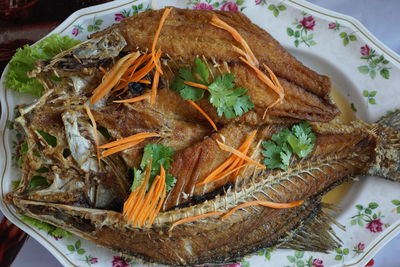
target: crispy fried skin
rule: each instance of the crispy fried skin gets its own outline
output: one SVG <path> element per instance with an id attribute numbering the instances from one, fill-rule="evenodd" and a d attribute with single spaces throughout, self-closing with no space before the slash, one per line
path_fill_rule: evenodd
<path id="1" fill-rule="evenodd" d="M 335 105 L 329 101 L 330 81 L 327 76 L 320 75 L 306 67 L 291 55 L 275 40 L 266 32 L 254 24 L 242 14 L 237 12 L 224 12 L 200 10 L 184 10 L 174 8 L 164 24 L 157 45 L 164 52 L 165 58 L 163 65 L 164 69 L 172 69 L 175 74 L 166 76 L 167 82 L 177 73 L 176 66 L 182 63 L 191 64 L 197 55 L 208 61 L 210 68 L 214 68 L 223 73 L 232 72 L 236 78 L 236 86 L 250 89 L 248 93 L 256 106 L 257 124 L 263 123 L 262 116 L 265 110 L 277 97 L 273 91 L 258 80 L 253 71 L 239 59 L 239 55 L 232 49 L 232 44 L 238 45 L 229 33 L 210 24 L 210 20 L 214 14 L 234 27 L 248 43 L 261 64 L 266 63 L 278 77 L 287 95 L 282 103 L 268 110 L 267 115 L 294 118 L 302 120 L 319 121 L 328 121 L 334 118 L 339 112 Z M 155 31 L 163 10 L 156 10 L 142 13 L 128 18 L 93 36 L 98 37 L 116 31 L 120 32 L 126 38 L 127 44 L 124 51 L 146 51 L 150 49 Z M 208 110 L 216 121 L 225 121 L 215 115 L 215 110 L 205 100 L 201 104 L 203 109 Z"/>

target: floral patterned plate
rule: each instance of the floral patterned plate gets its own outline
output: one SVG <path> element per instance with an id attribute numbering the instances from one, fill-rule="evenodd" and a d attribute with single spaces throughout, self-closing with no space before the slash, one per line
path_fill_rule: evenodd
<path id="1" fill-rule="evenodd" d="M 51 33 L 61 33 L 84 41 L 87 35 L 148 9 L 169 5 L 194 9 L 212 9 L 245 13 L 254 22 L 264 28 L 301 61 L 319 72 L 327 74 L 332 78 L 333 84 L 347 99 L 351 108 L 357 117 L 368 122 L 373 122 L 388 111 L 400 107 L 398 100 L 394 96 L 400 82 L 400 57 L 377 40 L 358 22 L 352 18 L 321 8 L 301 0 L 168 0 L 152 3 L 148 0 L 121 0 L 77 11 Z M 266 249 L 246 258 L 235 266 L 272 266 L 276 267 L 293 266 L 299 267 L 306 266 L 314 267 L 333 266 L 364 266 L 372 256 L 400 231 L 400 185 L 372 177 L 365 177 L 359 182 L 352 184 L 348 192 L 337 204 L 342 210 L 335 218 L 346 227 L 346 231 L 334 228 L 344 245 L 328 254 L 277 249 L 277 250 Z M 0 209 L 10 220 L 44 245 L 64 266 L 100 266 L 127 267 L 136 263 L 87 241 L 74 236 L 60 239 L 52 236 L 48 231 L 40 230 L 22 221 L 13 208 L 0 201 Z M 29 97 L 1 87 L 0 94 L 1 105 L 0 138 L 0 195 L 1 201 L 11 189 L 11 182 L 19 177 L 18 170 L 13 167 L 12 160 L 13 143 L 15 134 L 6 128 L 6 121 L 12 118 L 14 105 L 33 100 Z"/>

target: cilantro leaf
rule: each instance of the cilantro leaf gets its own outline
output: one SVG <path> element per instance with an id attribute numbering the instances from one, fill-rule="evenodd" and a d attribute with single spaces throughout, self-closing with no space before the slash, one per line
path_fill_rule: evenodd
<path id="1" fill-rule="evenodd" d="M 142 184 L 144 178 L 144 174 L 143 173 L 140 169 L 134 168 L 133 171 L 133 182 L 131 188 L 132 193 L 134 190 Z"/>
<path id="2" fill-rule="evenodd" d="M 195 58 L 194 62 L 193 73 L 200 78 L 201 82 L 208 84 L 209 78 L 209 72 L 206 63 L 199 58 Z"/>
<path id="3" fill-rule="evenodd" d="M 302 158 L 308 155 L 312 150 L 313 149 L 316 138 L 315 134 L 313 132 L 312 134 L 312 129 L 310 125 L 306 122 L 304 122 L 299 124 L 292 127 L 292 129 L 293 135 L 289 136 L 287 140 L 295 154 Z"/>
<path id="4" fill-rule="evenodd" d="M 28 72 L 34 69 L 34 64 L 37 60 L 46 59 L 50 59 L 59 53 L 72 47 L 81 42 L 66 36 L 61 36 L 57 33 L 46 38 L 32 46 L 25 45 L 23 48 L 19 48 L 9 63 L 9 69 L 5 77 L 5 87 L 16 90 L 23 93 L 28 93 L 36 96 L 40 96 L 44 88 L 36 78 L 29 78 L 27 75 Z"/>
<path id="5" fill-rule="evenodd" d="M 166 172 L 167 172 L 173 160 L 172 157 L 174 153 L 173 149 L 158 143 L 159 144 L 147 144 L 144 149 L 144 152 L 140 166 L 141 170 L 145 170 L 147 165 L 152 159 L 152 164 L 150 181 L 149 186 L 150 186 L 156 175 L 160 174 L 160 169 L 161 171 L 160 165 L 164 165 L 163 166 Z M 176 180 L 173 176 L 168 177 L 168 172 L 166 179 L 167 189 L 172 189 L 176 181 Z"/>
<path id="6" fill-rule="evenodd" d="M 184 83 L 186 81 L 194 82 L 203 84 L 207 83 L 209 75 L 208 70 L 205 63 L 201 59 L 197 58 L 195 60 L 195 66 L 191 69 L 187 68 L 183 68 L 179 69 L 179 75 L 174 78 L 172 82 L 172 88 L 176 91 L 181 95 L 183 99 L 188 100 L 196 101 L 202 99 L 204 96 L 205 90 L 190 86 Z M 193 73 L 200 78 L 196 79 L 193 74 Z"/>
<path id="7" fill-rule="evenodd" d="M 209 100 L 212 105 L 217 108 L 218 116 L 222 117 L 223 115 L 227 118 L 230 119 L 241 115 L 254 107 L 254 105 L 248 96 L 243 96 L 247 90 L 246 88 L 238 88 L 234 89 L 235 85 L 234 83 L 235 79 L 234 75 L 231 73 L 218 76 L 213 83 L 208 86 L 210 94 Z"/>
<path id="8" fill-rule="evenodd" d="M 284 170 L 288 168 L 293 153 L 299 157 L 302 158 L 308 155 L 312 150 L 316 141 L 316 137 L 312 130 L 311 126 L 306 122 L 304 122 L 293 126 L 291 130 L 287 129 L 283 129 L 277 134 L 273 134 L 270 141 L 263 141 L 262 144 L 264 149 L 262 153 L 265 158 L 263 162 L 268 168 L 273 169 L 279 168 Z"/>

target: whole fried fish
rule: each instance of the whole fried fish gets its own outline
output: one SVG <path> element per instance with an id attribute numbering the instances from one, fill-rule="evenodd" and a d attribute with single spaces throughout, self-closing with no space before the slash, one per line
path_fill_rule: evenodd
<path id="1" fill-rule="evenodd" d="M 144 261 L 183 266 L 236 262 L 242 257 L 261 248 L 276 246 L 318 251 L 327 251 L 339 245 L 329 224 L 332 220 L 322 210 L 321 197 L 325 192 L 354 176 L 373 175 L 400 182 L 399 166 L 400 162 L 400 112 L 395 112 L 375 125 L 357 121 L 347 125 L 328 123 L 339 111 L 329 100 L 330 80 L 310 70 L 290 55 L 269 35 L 251 22 L 243 14 L 235 13 L 173 9 L 162 30 L 158 44 L 166 54 L 162 59 L 163 74 L 156 103 L 152 106 L 146 101 L 120 104 L 104 99 L 92 107 L 93 116 L 98 125 L 97 133 L 85 109 L 88 99 L 103 77 L 100 68 L 109 69 L 126 52 L 147 51 L 163 11 L 148 11 L 135 16 L 94 35 L 91 39 L 47 61 L 38 62 L 31 75 L 38 78 L 47 90 L 36 103 L 19 107 L 19 117 L 15 120 L 25 134 L 29 149 L 24 158 L 22 179 L 17 189 L 7 195 L 6 201 L 14 205 L 20 213 L 61 227 L 77 235 L 130 257 L 140 258 Z M 229 153 L 218 148 L 216 140 L 222 140 L 231 147 L 238 147 L 252 131 L 258 130 L 248 154 L 253 160 L 261 161 L 260 143 L 283 129 L 290 128 L 297 120 L 310 120 L 317 140 L 312 152 L 304 158 L 291 160 L 288 170 L 262 170 L 247 166 L 234 178 L 229 177 L 203 185 L 197 184 L 229 157 Z M 213 134 L 207 121 L 191 106 L 170 88 L 171 80 L 181 67 L 190 66 L 197 55 L 206 62 L 212 76 L 230 72 L 236 77 L 236 85 L 248 88 L 248 92 L 255 105 L 255 109 L 236 119 L 220 118 L 213 107 L 206 101 L 199 101 L 200 105 L 219 124 L 220 130 Z M 138 166 L 146 143 L 161 143 L 176 150 L 169 172 L 177 179 L 174 189 L 168 193 L 162 209 L 151 227 L 133 227 L 120 212 L 127 197 L 132 181 L 127 173 L 129 168 Z M 267 110 L 267 119 L 262 118 L 265 109 L 276 99 L 276 95 L 258 80 L 250 68 L 243 64 L 232 49 L 233 38 L 226 32 L 211 25 L 210 20 L 214 14 L 236 28 L 247 41 L 261 63 L 266 63 L 277 75 L 285 90 L 284 101 Z M 160 135 L 121 152 L 99 160 L 96 156 L 96 139 L 101 144 L 142 132 L 154 132 Z M 242 208 L 226 219 L 220 216 L 243 203 L 254 200 L 262 200 L 283 203 L 305 200 L 303 205 L 287 209 L 275 209 L 259 206 Z M 45 167 L 51 170 L 43 174 L 48 184 L 33 189 L 29 187 L 37 170 Z M 202 219 L 173 226 L 178 220 L 212 214 Z M 129 98 L 133 95 L 129 90 L 120 98 Z M 49 78 L 54 74 L 62 79 Z"/>

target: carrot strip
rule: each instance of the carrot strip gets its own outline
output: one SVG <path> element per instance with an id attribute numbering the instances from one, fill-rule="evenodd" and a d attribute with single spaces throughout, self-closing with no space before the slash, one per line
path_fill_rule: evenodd
<path id="1" fill-rule="evenodd" d="M 221 164 L 213 171 L 201 182 L 195 185 L 199 185 L 207 183 L 211 181 L 220 173 L 224 170 L 231 164 L 232 164 L 235 158 L 234 156 L 230 156 L 226 161 Z"/>
<path id="2" fill-rule="evenodd" d="M 133 204 L 131 208 L 129 213 L 128 218 L 132 223 L 135 223 L 136 222 L 135 218 L 136 220 L 137 213 L 143 203 L 144 198 L 147 188 L 151 174 L 151 170 L 152 162 L 151 159 L 145 171 L 145 177 L 143 182 L 139 189 L 137 198 L 135 202 Z"/>
<path id="3" fill-rule="evenodd" d="M 160 73 L 157 69 L 153 78 L 151 94 L 150 99 L 150 103 L 152 106 L 155 102 L 157 93 L 157 91 L 160 75 Z"/>
<path id="4" fill-rule="evenodd" d="M 194 107 L 207 119 L 214 129 L 216 131 L 218 131 L 217 127 L 213 121 L 204 110 L 199 107 L 196 103 L 191 100 L 186 100 Z"/>
<path id="5" fill-rule="evenodd" d="M 140 96 L 128 99 L 120 100 L 112 101 L 115 103 L 133 103 L 141 101 L 151 96 L 150 95 L 149 93 L 145 93 L 147 94 L 140 95 Z"/>
<path id="6" fill-rule="evenodd" d="M 102 81 L 98 87 L 93 91 L 93 94 L 89 101 L 92 105 L 98 102 L 98 100 L 108 93 L 112 88 L 119 80 L 125 72 L 129 65 L 133 63 L 141 54 L 137 51 L 136 53 L 132 53 L 125 56 L 118 61 L 113 67 L 110 71 L 105 74 Z"/>
<path id="7" fill-rule="evenodd" d="M 238 150 L 244 154 L 247 155 L 248 152 L 250 148 L 250 146 L 254 139 L 257 133 L 257 130 L 254 130 L 241 146 Z M 238 161 L 238 166 L 242 165 L 244 161 L 244 159 L 240 158 L 239 163 Z M 239 174 L 239 170 L 234 173 L 234 176 L 237 176 Z"/>
<path id="8" fill-rule="evenodd" d="M 99 143 L 99 139 L 97 129 L 97 125 L 93 115 L 88 105 L 85 104 L 84 107 L 85 105 L 86 112 L 88 116 L 92 123 L 94 134 L 95 138 L 96 152 L 98 163 L 99 169 L 100 167 L 100 158 Z"/>
<path id="9" fill-rule="evenodd" d="M 239 209 L 249 207 L 249 206 L 260 205 L 276 209 L 281 209 L 292 208 L 303 204 L 304 202 L 304 200 L 299 200 L 301 201 L 297 201 L 289 203 L 278 203 L 267 201 L 252 201 L 244 203 L 233 208 L 227 213 L 223 216 L 222 215 L 222 219 L 226 219 Z"/>
<path id="10" fill-rule="evenodd" d="M 241 152 L 225 144 L 220 142 L 217 139 L 217 143 L 220 148 L 221 149 L 225 151 L 230 152 L 250 163 L 258 166 L 259 168 L 264 169 L 266 168 L 266 166 L 255 161 Z"/>
<path id="11" fill-rule="evenodd" d="M 152 57 L 154 62 L 156 62 L 156 67 L 157 71 L 161 74 L 163 74 L 161 67 L 158 65 L 159 61 L 157 60 L 155 60 L 155 54 L 154 54 L 157 42 L 159 38 L 160 33 L 163 26 L 172 9 L 173 8 L 166 8 L 161 18 L 157 29 L 155 33 L 152 45 Z"/>
<path id="12" fill-rule="evenodd" d="M 150 84 L 151 84 L 151 82 L 147 80 L 142 79 L 138 81 L 139 83 Z"/>
<path id="13" fill-rule="evenodd" d="M 134 141 L 120 145 L 115 146 L 106 150 L 101 153 L 101 157 L 99 158 L 103 158 L 121 151 L 125 150 L 134 146 L 144 141 L 146 139 L 141 139 Z"/>
<path id="14" fill-rule="evenodd" d="M 237 32 L 237 30 L 219 18 L 218 18 L 215 14 L 211 20 L 211 24 L 217 27 L 225 30 L 229 32 L 235 40 L 241 44 L 245 51 L 247 55 L 246 56 L 250 62 L 254 65 L 258 67 L 259 63 L 249 46 L 242 36 Z"/>
<path id="15" fill-rule="evenodd" d="M 149 215 L 148 226 L 151 226 L 154 222 L 155 218 L 159 212 L 164 202 L 166 194 L 166 173 L 164 168 L 161 164 L 160 169 L 160 177 L 162 178 L 161 182 L 162 186 L 161 190 L 162 190 L 161 194 L 161 198 L 160 198 L 156 209 Z"/>
<path id="16" fill-rule="evenodd" d="M 152 137 L 159 137 L 160 135 L 156 133 L 146 132 L 142 132 L 128 137 L 111 142 L 106 144 L 99 147 L 100 148 L 105 149 L 103 148 L 108 148 L 123 144 L 138 140 L 147 138 Z"/>
<path id="17" fill-rule="evenodd" d="M 160 176 L 158 174 L 153 181 L 152 185 L 151 185 L 149 190 L 146 194 L 142 205 L 141 206 L 139 212 L 138 210 L 138 215 L 136 219 L 137 226 L 140 227 L 143 225 L 144 220 L 146 220 L 146 214 L 147 214 L 150 207 L 149 205 L 152 198 L 154 192 L 160 180 Z"/>
<path id="18" fill-rule="evenodd" d="M 157 204 L 160 200 L 162 196 L 163 190 L 165 184 L 164 179 L 163 179 L 160 174 L 160 178 L 155 191 L 154 190 L 153 196 L 151 196 L 152 201 L 149 203 L 149 207 L 148 211 L 146 215 L 147 222 L 146 226 L 150 226 L 153 225 L 149 223 L 151 219 L 156 212 L 157 208 Z"/>
<path id="19" fill-rule="evenodd" d="M 240 170 L 240 169 L 249 165 L 251 164 L 246 163 L 248 164 L 243 164 L 238 166 L 238 167 L 233 168 L 222 173 L 215 179 L 211 181 L 214 182 L 221 180 L 226 177 L 235 172 Z M 196 185 L 200 185 L 205 184 L 210 182 L 203 181 L 201 182 Z"/>
<path id="20" fill-rule="evenodd" d="M 187 218 L 182 219 L 177 221 L 170 227 L 169 231 L 171 231 L 177 226 L 181 224 L 198 220 L 203 219 L 209 217 L 215 216 L 219 216 L 219 215 L 223 214 L 223 212 L 215 211 L 216 212 L 211 212 L 200 215 Z"/>
<path id="21" fill-rule="evenodd" d="M 208 90 L 208 86 L 201 84 L 193 82 L 188 81 L 184 81 L 184 83 L 190 86 L 195 87 L 201 89 Z"/>

